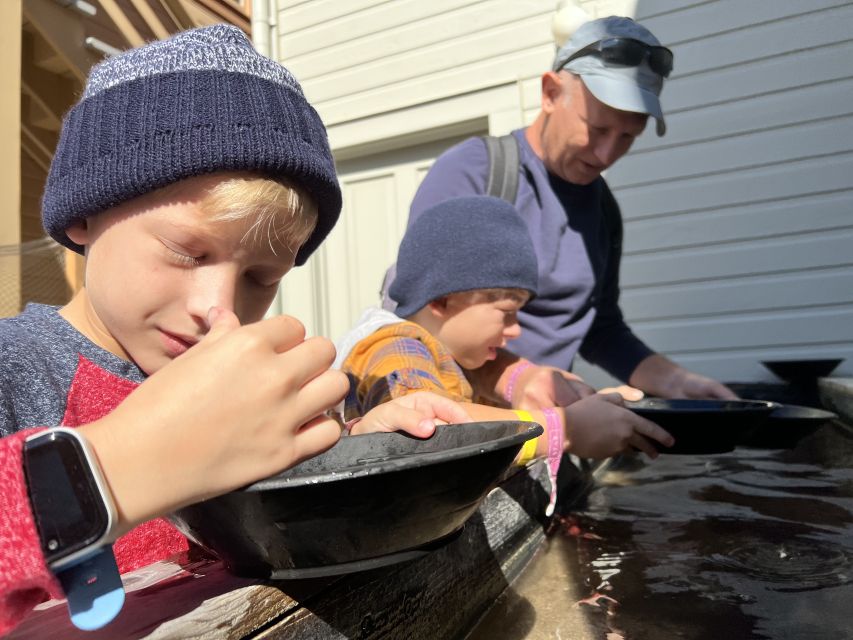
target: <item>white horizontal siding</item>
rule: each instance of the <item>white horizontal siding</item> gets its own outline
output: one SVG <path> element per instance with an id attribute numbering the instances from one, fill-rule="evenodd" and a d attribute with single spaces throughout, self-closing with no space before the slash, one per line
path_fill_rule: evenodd
<path id="1" fill-rule="evenodd" d="M 776 237 L 802 233 L 812 233 L 816 229 L 825 231 L 847 229 L 853 225 L 853 216 L 845 207 L 850 202 L 847 192 L 823 193 L 779 200 L 665 216 L 656 216 L 626 221 L 624 255 L 630 256 L 680 248 L 700 247 L 715 244 Z M 750 225 L 742 224 L 747 219 Z"/>
<path id="2" fill-rule="evenodd" d="M 675 69 L 662 94 L 669 134 L 659 139 L 650 127 L 631 152 L 607 173 L 625 216 L 625 252 L 621 277 L 624 311 L 635 331 L 653 346 L 695 370 L 727 380 L 773 379 L 757 362 L 764 358 L 849 357 L 838 373 L 853 375 L 853 70 L 853 1 L 827 0 L 581 0 L 590 15 L 633 12 L 676 52 Z M 387 254 L 406 214 L 404 196 L 427 167 L 414 161 L 428 142 L 487 127 L 496 134 L 538 113 L 540 76 L 553 56 L 550 28 L 554 0 L 393 0 L 279 0 L 280 52 L 328 126 L 333 149 L 341 155 L 348 199 L 345 224 L 335 232 L 333 256 L 325 249 L 318 279 L 324 291 L 311 311 L 325 316 L 324 329 L 337 331 L 344 323 L 328 313 L 351 314 L 368 294 L 375 298 L 375 281 L 382 268 L 374 255 Z M 381 220 L 371 214 L 358 218 L 362 201 L 385 211 Z M 346 284 L 331 282 L 338 271 L 347 269 Z"/>
<path id="3" fill-rule="evenodd" d="M 853 274 L 846 264 L 840 267 L 824 267 L 812 270 L 743 276 L 733 279 L 721 279 L 704 283 L 698 288 L 694 283 L 672 284 L 663 283 L 642 287 L 633 287 L 622 295 L 622 309 L 634 322 L 658 319 L 668 320 L 727 316 L 735 313 L 786 311 L 816 307 L 844 306 L 853 303 Z M 798 291 L 797 297 L 791 297 L 791 291 Z"/>
<path id="4" fill-rule="evenodd" d="M 625 216 L 625 252 L 621 274 L 623 310 L 636 334 L 680 363 L 731 382 L 774 379 L 758 362 L 763 359 L 850 357 L 837 371 L 840 376 L 853 373 L 853 72 L 852 3 L 837 0 L 757 2 L 726 0 L 687 4 L 668 0 L 637 0 L 637 14 L 676 54 L 675 71 L 662 94 L 669 132 L 661 139 L 648 132 L 608 174 Z M 594 380 L 604 379 L 582 367 Z"/>
<path id="5" fill-rule="evenodd" d="M 619 189 L 618 181 L 614 180 L 614 186 L 627 219 L 686 212 L 712 211 L 725 207 L 764 202 L 784 203 L 787 199 L 822 193 L 841 192 L 849 195 L 853 173 L 853 150 L 830 159 L 816 158 L 793 161 L 780 165 L 746 169 L 733 173 L 712 173 L 705 176 L 695 176 L 688 180 L 669 181 L 656 184 Z M 725 166 L 725 158 L 720 158 L 720 167 Z"/>
<path id="6" fill-rule="evenodd" d="M 349 68 L 359 75 L 370 75 L 370 68 L 363 70 L 360 66 L 412 53 L 417 56 L 429 56 L 430 48 L 440 43 L 470 40 L 472 34 L 479 34 L 488 38 L 492 31 L 531 17 L 530 8 L 523 3 L 510 3 L 503 5 L 501 11 L 484 11 L 482 2 L 469 2 L 465 0 L 395 0 L 392 12 L 385 6 L 378 6 L 369 11 L 352 14 L 334 24 L 333 30 L 322 26 L 289 35 L 282 39 L 281 48 L 284 59 L 303 82 Z M 342 41 L 341 34 L 347 34 Z"/>
<path id="7" fill-rule="evenodd" d="M 423 104 L 477 92 L 538 76 L 554 54 L 549 22 L 554 8 L 553 0 L 483 0 L 476 2 L 461 0 L 396 0 L 392 2 L 336 2 L 280 3 L 280 48 L 284 62 L 300 80 L 306 95 L 329 127 L 413 108 Z M 491 111 L 485 104 L 482 116 Z M 309 18 L 313 7 L 318 14 Z"/>

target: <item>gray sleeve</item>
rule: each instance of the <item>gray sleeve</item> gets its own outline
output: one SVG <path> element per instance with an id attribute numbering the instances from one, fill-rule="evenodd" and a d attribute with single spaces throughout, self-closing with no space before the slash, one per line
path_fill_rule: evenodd
<path id="1" fill-rule="evenodd" d="M 0 437 L 12 434 L 18 430 L 17 425 L 17 421 L 11 399 L 11 395 L 6 382 L 5 377 L 0 376 Z"/>

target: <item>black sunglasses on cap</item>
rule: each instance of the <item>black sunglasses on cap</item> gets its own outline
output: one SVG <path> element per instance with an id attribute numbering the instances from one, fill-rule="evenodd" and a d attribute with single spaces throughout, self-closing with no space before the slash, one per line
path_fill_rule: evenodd
<path id="1" fill-rule="evenodd" d="M 593 55 L 599 56 L 605 64 L 612 64 L 624 66 L 639 66 L 645 59 L 653 72 L 665 78 L 669 76 L 673 68 L 673 54 L 671 50 L 662 46 L 653 46 L 632 38 L 614 37 L 595 42 L 577 51 L 561 64 L 559 69 L 563 68 L 572 61 L 581 57 Z"/>

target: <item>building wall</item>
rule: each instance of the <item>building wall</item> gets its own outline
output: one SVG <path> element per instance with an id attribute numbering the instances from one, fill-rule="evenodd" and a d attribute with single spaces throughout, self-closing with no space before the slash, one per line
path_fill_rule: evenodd
<path id="1" fill-rule="evenodd" d="M 853 3 L 836 0 L 775 0 L 771 2 L 655 0 L 614 1 L 592 0 L 578 3 L 592 16 L 620 13 L 635 15 L 676 52 L 676 67 L 663 95 L 669 133 L 655 138 L 652 127 L 607 176 L 624 210 L 626 238 L 622 274 L 624 311 L 635 331 L 653 346 L 691 368 L 729 381 L 771 379 L 758 362 L 765 359 L 847 357 L 839 373 L 853 374 L 853 97 L 853 48 L 845 25 L 853 24 Z M 550 27 L 554 1 L 487 0 L 483 2 L 395 0 L 392 4 L 375 0 L 279 2 L 280 49 L 283 62 L 294 72 L 327 124 L 345 192 L 344 220 L 308 268 L 289 280 L 280 308 L 306 320 L 311 330 L 335 338 L 354 320 L 359 308 L 376 302 L 379 277 L 405 224 L 407 200 L 438 151 L 461 135 L 480 132 L 503 133 L 532 119 L 538 110 L 539 76 L 554 55 Z M 606 379 L 583 364 L 578 368 L 595 383 Z"/>
<path id="2" fill-rule="evenodd" d="M 608 178 L 622 206 L 626 222 L 622 306 L 635 331 L 647 342 L 687 366 L 730 381 L 772 379 L 760 364 L 760 360 L 847 357 L 838 373 L 853 375 L 853 112 L 853 42 L 845 25 L 853 24 L 853 3 L 834 0 L 754 2 L 721 1 L 686 3 L 680 0 L 637 0 L 636 16 L 676 51 L 676 69 L 663 94 L 669 132 L 661 139 L 648 132 L 628 155 L 610 170 Z"/>

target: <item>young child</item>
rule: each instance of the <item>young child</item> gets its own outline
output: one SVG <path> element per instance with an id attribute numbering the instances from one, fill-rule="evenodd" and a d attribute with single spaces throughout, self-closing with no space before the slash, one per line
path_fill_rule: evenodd
<path id="1" fill-rule="evenodd" d="M 356 329 L 342 340 L 337 359 L 351 384 L 346 403 L 346 417 L 354 417 L 390 399 L 402 397 L 415 391 L 430 390 L 466 404 L 465 408 L 474 420 L 531 418 L 547 427 L 547 437 L 541 437 L 534 454 L 558 459 L 564 449 L 584 458 L 604 458 L 635 447 L 653 458 L 658 454 L 648 437 L 670 446 L 673 440 L 666 431 L 621 406 L 620 394 L 594 394 L 562 407 L 520 413 L 491 405 L 489 398 L 499 394 L 510 400 L 518 395 L 515 385 L 522 383 L 519 367 L 500 383 L 504 388 L 476 394 L 467 375 L 498 357 L 507 342 L 521 335 L 516 313 L 537 290 L 538 270 L 532 243 L 522 220 L 513 206 L 497 198 L 480 196 L 449 199 L 429 209 L 408 228 L 399 247 L 397 273 L 390 294 L 399 304 L 395 313 L 369 309 Z"/>
<path id="2" fill-rule="evenodd" d="M 0 453 L 0 635 L 8 630 L 45 597 L 75 596 L 81 587 L 60 559 L 47 563 L 59 543 L 46 532 L 56 522 L 41 511 L 41 488 L 60 517 L 75 517 L 62 503 L 74 490 L 69 482 L 53 484 L 39 476 L 27 440 L 47 426 L 70 426 L 92 452 L 91 477 L 101 474 L 115 513 L 105 541 L 116 540 L 111 569 L 130 570 L 187 549 L 187 539 L 159 516 L 190 503 L 229 491 L 280 471 L 335 444 L 341 433 L 338 423 L 326 414 L 348 391 L 346 376 L 330 369 L 335 350 L 327 339 L 306 339 L 303 325 L 288 316 L 262 320 L 286 272 L 306 261 L 335 224 L 341 208 L 341 196 L 324 127 L 288 70 L 258 54 L 238 28 L 221 25 L 189 31 L 108 59 L 92 70 L 83 98 L 67 114 L 44 194 L 43 222 L 53 239 L 86 256 L 85 286 L 65 308 L 30 305 L 21 315 L 0 322 Z M 469 418 L 449 400 L 427 394 L 372 411 L 359 422 L 359 431 L 402 429 L 428 436 L 437 420 L 457 423 Z"/>

